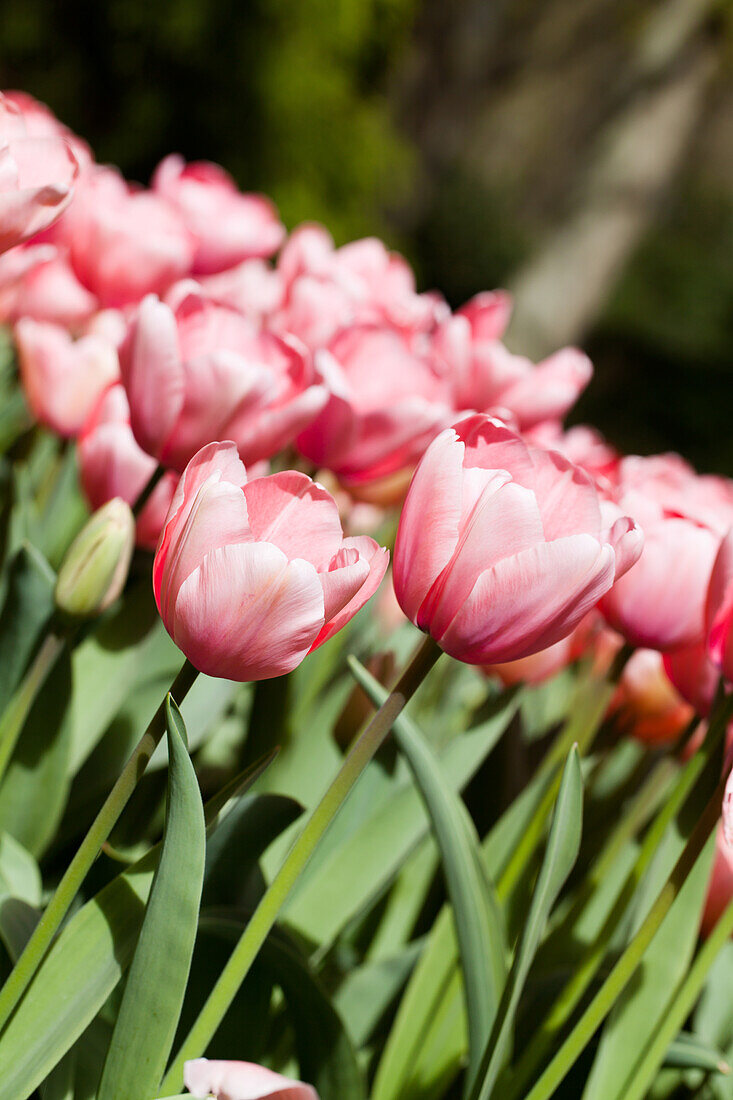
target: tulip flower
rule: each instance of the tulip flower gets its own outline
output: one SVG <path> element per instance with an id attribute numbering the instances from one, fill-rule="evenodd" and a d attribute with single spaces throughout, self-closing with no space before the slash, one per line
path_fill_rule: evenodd
<path id="1" fill-rule="evenodd" d="M 85 335 L 75 341 L 61 326 L 42 323 L 27 318 L 18 322 L 14 330 L 19 361 L 21 380 L 30 406 L 37 419 L 64 437 L 76 436 L 105 389 L 119 377 L 118 355 L 114 345 L 101 336 L 94 334 Z"/>
<path id="2" fill-rule="evenodd" d="M 264 260 L 252 259 L 243 262 L 223 272 L 206 276 L 198 276 L 197 281 L 208 298 L 220 304 L 229 306 L 241 313 L 261 327 L 266 319 L 281 303 L 283 290 L 279 273 Z"/>
<path id="3" fill-rule="evenodd" d="M 79 167 L 69 144 L 64 138 L 56 136 L 38 138 L 29 136 L 20 109 L 0 93 L 0 253 L 27 240 L 48 227 L 57 220 L 71 201 Z"/>
<path id="4" fill-rule="evenodd" d="M 609 709 L 618 727 L 628 734 L 650 745 L 661 745 L 675 742 L 685 730 L 694 716 L 694 708 L 685 701 L 668 676 L 662 655 L 658 651 L 646 649 L 636 649 L 625 665 Z"/>
<path id="5" fill-rule="evenodd" d="M 211 1096 L 218 1100 L 319 1100 L 316 1091 L 309 1085 L 292 1080 L 259 1065 L 238 1061 L 210 1060 L 202 1058 L 184 1063 L 184 1083 L 192 1096 L 201 1100 Z"/>
<path id="6" fill-rule="evenodd" d="M 119 498 L 113 498 L 93 514 L 69 547 L 60 566 L 55 588 L 55 603 L 58 610 L 71 619 L 83 619 L 98 616 L 120 597 L 126 581 L 135 541 L 135 521 L 129 505 Z"/>
<path id="7" fill-rule="evenodd" d="M 602 506 L 590 477 L 555 452 L 532 448 L 501 422 L 485 415 L 476 415 L 443 432 L 429 447 L 414 475 L 401 516 L 394 554 L 394 576 L 396 595 L 407 616 L 452 656 L 469 663 L 487 665 L 516 660 L 551 646 L 570 633 L 592 607 L 634 563 L 641 553 L 643 538 L 634 521 Z"/>
<path id="8" fill-rule="evenodd" d="M 195 244 L 178 211 L 157 194 L 130 186 L 117 172 L 109 168 L 95 167 L 81 178 L 76 199 L 59 229 L 59 237 L 68 247 L 74 273 L 85 288 L 92 292 L 103 306 L 122 308 L 138 302 L 148 293 L 162 293 L 172 284 L 190 272 Z"/>
<path id="9" fill-rule="evenodd" d="M 36 139 L 63 138 L 70 147 L 81 171 L 86 170 L 94 161 L 89 145 L 56 117 L 47 105 L 39 101 L 29 94 L 19 89 L 4 92 L 5 100 L 20 112 L 27 137 Z"/>
<path id="10" fill-rule="evenodd" d="M 130 403 L 132 428 L 140 445 L 163 464 L 181 471 L 200 447 L 223 436 L 236 440 L 243 460 L 249 464 L 268 458 L 288 444 L 325 407 L 328 391 L 315 372 L 310 355 L 299 343 L 256 330 L 240 313 L 206 299 L 195 284 L 187 283 L 178 288 L 170 306 L 151 295 L 142 303 L 121 355 L 122 374 Z"/>
<path id="11" fill-rule="evenodd" d="M 664 668 L 671 682 L 682 697 L 694 708 L 695 712 L 704 717 L 709 716 L 714 700 L 720 675 L 718 670 L 710 659 L 705 641 L 692 646 L 675 649 L 663 654 Z"/>
<path id="12" fill-rule="evenodd" d="M 396 329 L 380 326 L 365 326 L 350 328 L 340 334 L 317 360 L 332 393 L 324 410 L 298 438 L 298 448 L 317 465 L 331 469 L 343 483 L 352 489 L 412 468 L 436 434 L 455 417 L 451 408 L 448 382 L 433 359 L 412 349 L 408 340 Z"/>
<path id="13" fill-rule="evenodd" d="M 271 256 L 281 245 L 286 233 L 270 200 L 261 195 L 241 193 L 228 173 L 215 164 L 204 162 L 186 164 L 181 156 L 169 155 L 160 163 L 153 177 L 152 189 L 177 209 L 196 243 L 193 261 L 193 273 L 206 275 L 222 271 L 248 259 Z"/>
<path id="14" fill-rule="evenodd" d="M 388 251 L 383 243 L 375 238 L 367 238 L 336 248 L 330 235 L 322 226 L 305 224 L 296 229 L 286 243 L 279 257 L 277 268 L 283 286 L 283 302 L 271 319 L 273 330 L 294 334 L 313 350 L 326 346 L 342 330 L 354 325 L 387 325 L 407 335 L 430 331 L 448 308 L 436 294 L 417 294 L 415 287 L 414 274 L 403 257 Z"/>
<path id="15" fill-rule="evenodd" d="M 547 420 L 526 431 L 525 436 L 529 442 L 535 445 L 558 451 L 589 474 L 600 488 L 607 491 L 615 484 L 620 458 L 618 453 L 597 430 L 586 425 L 576 425 L 565 431 L 559 421 Z"/>
<path id="16" fill-rule="evenodd" d="M 597 613 L 592 612 L 581 620 L 572 632 L 552 645 L 527 656 L 507 663 L 485 666 L 483 670 L 487 676 L 495 676 L 507 687 L 523 683 L 534 685 L 543 683 L 558 674 L 569 665 L 583 656 L 588 649 L 597 631 Z"/>
<path id="17" fill-rule="evenodd" d="M 662 455 L 649 458 L 628 457 L 620 462 L 615 499 L 624 512 L 631 514 L 644 530 L 645 548 L 640 562 L 602 601 L 601 608 L 608 622 L 633 645 L 666 651 L 695 645 L 703 641 L 705 633 L 705 603 L 713 565 L 720 541 L 733 520 L 733 488 L 723 478 L 699 477 L 678 455 Z"/>
<path id="18" fill-rule="evenodd" d="M 511 306 L 509 296 L 499 291 L 478 295 L 439 326 L 434 339 L 435 352 L 447 365 L 453 382 L 455 407 L 460 410 L 471 409 L 486 411 L 496 407 L 504 407 L 510 411 L 523 431 L 546 420 L 562 420 L 592 378 L 592 365 L 583 353 L 573 348 L 564 348 L 537 365 L 523 356 L 512 354 L 499 339 L 507 323 Z"/>
<path id="19" fill-rule="evenodd" d="M 141 449 L 135 440 L 129 423 L 129 408 L 124 387 L 118 383 L 108 388 L 101 397 L 85 423 L 77 441 L 81 483 L 86 497 L 93 509 L 99 508 L 109 500 L 119 497 L 133 506 L 156 470 L 156 461 Z M 177 482 L 175 474 L 166 473 L 156 486 L 136 520 L 136 542 L 142 548 L 155 550 Z"/>
<path id="20" fill-rule="evenodd" d="M 156 602 L 167 630 L 196 668 L 210 675 L 244 681 L 270 678 L 293 670 L 311 650 L 319 646 L 345 625 L 376 590 L 387 568 L 388 553 L 368 536 L 344 539 L 336 503 L 327 491 L 303 474 L 290 471 L 248 481 L 234 442 L 209 444 L 195 455 L 182 475 L 172 501 L 155 558 L 153 580 Z"/>

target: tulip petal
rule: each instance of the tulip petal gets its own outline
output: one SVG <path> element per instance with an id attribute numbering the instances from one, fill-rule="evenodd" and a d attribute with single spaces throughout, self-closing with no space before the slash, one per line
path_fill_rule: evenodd
<path id="1" fill-rule="evenodd" d="M 207 554 L 200 566 L 184 581 L 178 592 L 172 621 L 166 623 L 176 643 L 199 670 L 212 675 L 242 681 L 265 679 L 284 674 L 296 667 L 308 652 L 323 625 L 323 592 L 318 575 L 311 564 L 301 559 L 289 561 L 283 552 L 270 543 L 256 542 L 222 546 Z"/>
<path id="2" fill-rule="evenodd" d="M 343 550 L 348 554 L 357 550 L 362 569 L 365 563 L 368 568 L 364 579 L 355 589 L 352 596 L 337 612 L 333 610 L 333 592 L 329 593 L 331 601 L 324 626 L 310 649 L 316 649 L 335 634 L 353 617 L 375 592 L 383 580 L 389 561 L 389 552 L 366 535 L 344 539 Z M 333 573 L 325 574 L 320 574 L 322 584 L 325 577 L 332 577 Z M 350 575 L 352 582 L 356 575 L 355 567 Z M 339 590 L 343 596 L 344 587 Z M 324 595 L 327 587 L 324 583 Z"/>
<path id="3" fill-rule="evenodd" d="M 160 457 L 183 406 L 185 393 L 185 377 L 180 358 L 175 318 L 171 309 L 154 295 L 148 295 L 141 303 L 136 320 L 123 347 L 120 360 L 123 382 L 127 391 L 130 404 L 132 429 L 141 447 L 150 454 Z"/>
<path id="4" fill-rule="evenodd" d="M 497 563 L 479 576 L 470 595 L 438 642 L 442 648 L 466 662 L 481 664 L 506 662 L 536 652 L 553 644 L 569 633 L 613 582 L 614 558 L 612 549 L 589 534 L 578 534 L 533 547 Z"/>
<path id="5" fill-rule="evenodd" d="M 708 651 L 713 662 L 730 679 L 733 667 L 733 528 L 722 541 L 717 554 L 711 576 L 706 603 L 706 628 L 708 636 Z"/>
<path id="6" fill-rule="evenodd" d="M 452 557 L 458 542 L 461 513 L 464 446 L 453 428 L 442 432 L 428 448 L 412 479 L 401 518 L 395 544 L 394 585 L 397 599 L 408 618 L 415 622 L 423 599 Z"/>
<path id="7" fill-rule="evenodd" d="M 318 1100 L 317 1094 L 311 1086 L 292 1080 L 256 1064 L 236 1061 L 212 1060 L 202 1058 L 184 1063 L 184 1084 L 194 1097 L 203 1100 L 212 1094 L 217 1100 Z"/>
<path id="8" fill-rule="evenodd" d="M 342 529 L 337 506 L 331 495 L 319 484 L 300 472 L 285 471 L 271 476 L 252 480 L 244 488 L 251 529 L 256 540 L 274 543 L 289 559 L 302 558 L 312 563 L 319 572 L 326 571 L 332 558 L 342 546 Z"/>

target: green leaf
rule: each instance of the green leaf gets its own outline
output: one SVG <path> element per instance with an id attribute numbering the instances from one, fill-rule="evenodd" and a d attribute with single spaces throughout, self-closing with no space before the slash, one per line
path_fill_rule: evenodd
<path id="1" fill-rule="evenodd" d="M 165 829 L 160 856 L 102 1076 L 98 1100 L 129 1100 L 130 1095 L 153 1095 L 163 1075 L 175 1034 L 185 991 L 197 929 L 205 860 L 205 822 L 197 778 L 188 753 L 186 731 L 178 707 L 169 694 L 166 705 L 169 758 L 168 791 Z"/>
<path id="2" fill-rule="evenodd" d="M 5 833 L 0 838 L 0 899 L 6 896 L 18 898 L 37 908 L 41 904 L 42 883 L 40 871 L 34 857 L 9 834 Z"/>
<path id="3" fill-rule="evenodd" d="M 284 911 L 286 922 L 315 943 L 329 944 L 349 920 L 385 889 L 416 845 L 427 834 L 428 824 L 420 798 L 412 783 L 406 782 L 396 789 L 385 802 L 381 801 L 341 843 L 302 877 Z M 440 764 L 447 784 L 454 790 L 461 789 L 471 778 L 503 733 L 516 710 L 517 698 L 506 699 L 500 710 L 486 722 L 454 739 L 440 756 Z"/>
<path id="4" fill-rule="evenodd" d="M 470 1095 L 473 1100 L 488 1100 L 506 1055 L 519 999 L 553 906 L 576 861 L 579 852 L 582 828 L 583 786 L 578 749 L 576 745 L 571 750 L 564 770 L 546 850 L 525 923 L 521 931 L 514 958 L 488 1044 Z"/>
<path id="5" fill-rule="evenodd" d="M 203 900 L 205 906 L 242 905 L 250 880 L 253 866 L 272 841 L 300 816 L 303 808 L 294 799 L 267 793 L 245 795 L 238 799 L 236 805 L 225 818 L 207 845 Z"/>
<path id="6" fill-rule="evenodd" d="M 117 985 L 131 960 L 139 934 L 161 846 L 156 844 L 142 859 L 113 880 L 73 916 L 61 931 L 0 1038 L 0 1100 L 25 1100 L 61 1059 L 93 1020 Z M 206 807 L 206 818 L 215 824 L 222 809 L 222 798 L 217 794 Z M 253 766 L 241 780 L 240 793 L 244 793 L 263 770 L 260 764 Z M 59 1014 L 59 1004 L 64 1004 L 64 1012 Z"/>
<path id="7" fill-rule="evenodd" d="M 8 832 L 35 856 L 41 856 L 53 839 L 65 808 L 69 789 L 67 776 L 72 734 L 70 704 L 72 695 L 71 664 L 66 647 L 49 674 L 27 717 L 0 788 L 0 830 Z"/>
<path id="8" fill-rule="evenodd" d="M 424 939 L 419 939 L 412 942 L 396 955 L 352 969 L 344 978 L 335 996 L 334 1003 L 346 1023 L 349 1033 L 358 1047 L 364 1046 L 371 1038 L 377 1027 L 408 978 L 424 946 Z"/>
<path id="9" fill-rule="evenodd" d="M 41 554 L 27 542 L 15 552 L 10 562 L 6 598 L 0 618 L 0 713 L 4 710 L 23 673 L 54 610 L 54 594 L 55 574 Z"/>
<path id="10" fill-rule="evenodd" d="M 696 1036 L 688 1032 L 681 1032 L 670 1045 L 664 1058 L 663 1066 L 677 1068 L 698 1069 L 706 1072 L 726 1075 L 730 1073 L 730 1067 L 727 1063 L 723 1054 L 716 1048 L 703 1042 Z"/>
<path id="11" fill-rule="evenodd" d="M 506 973 L 506 947 L 501 913 L 493 888 L 480 863 L 478 837 L 461 799 L 446 783 L 435 755 L 414 723 L 404 714 L 393 724 L 393 735 L 410 766 L 430 817 L 442 859 L 449 899 L 452 906 L 461 959 L 469 1033 L 469 1075 L 473 1078 L 492 1025 Z M 389 693 L 354 658 L 350 658 L 349 663 L 354 676 L 377 707 L 381 706 Z"/>

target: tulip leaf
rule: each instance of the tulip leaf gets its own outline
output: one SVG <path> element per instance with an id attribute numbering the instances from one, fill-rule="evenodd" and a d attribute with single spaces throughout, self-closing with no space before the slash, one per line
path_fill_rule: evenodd
<path id="1" fill-rule="evenodd" d="M 476 1077 L 470 1092 L 471 1100 L 489 1100 L 508 1049 L 519 999 L 553 906 L 576 861 L 580 848 L 583 802 L 583 786 L 578 749 L 576 745 L 570 751 L 564 770 L 545 853 L 526 919 L 521 932 L 494 1025 Z"/>
<path id="2" fill-rule="evenodd" d="M 0 829 L 10 834 L 36 857 L 42 855 L 54 837 L 65 808 L 69 789 L 67 774 L 72 732 L 70 705 L 72 695 L 71 666 L 68 650 L 64 649 L 35 700 L 26 720 L 0 787 Z"/>
<path id="3" fill-rule="evenodd" d="M 165 706 L 169 755 L 168 791 L 165 828 L 160 854 L 138 941 L 112 1037 L 99 1088 L 99 1100 L 126 1100 L 136 1092 L 141 1096 L 153 1095 L 163 1075 L 175 1035 L 188 977 L 198 922 L 205 858 L 205 820 L 197 778 L 188 753 L 185 727 L 177 706 L 169 695 Z"/>
<path id="4" fill-rule="evenodd" d="M 461 799 L 446 783 L 435 756 L 418 727 L 403 713 L 395 721 L 392 734 L 408 762 L 427 809 L 441 855 L 449 899 L 452 907 L 461 959 L 469 1033 L 469 1075 L 473 1077 L 491 1028 L 506 974 L 506 949 L 502 916 L 494 890 L 480 862 L 478 837 Z M 375 706 L 380 707 L 389 693 L 352 657 L 349 662 L 352 672 Z"/>
<path id="5" fill-rule="evenodd" d="M 157 845 L 134 865 L 115 878 L 77 912 L 61 930 L 11 1019 L 0 1037 L 0 1100 L 25 1100 L 72 1046 L 94 1019 L 113 991 L 131 961 L 139 934 L 161 846 Z M 212 829 L 227 816 L 219 794 L 207 804 L 206 819 Z M 264 765 L 260 761 L 240 778 L 237 795 L 242 795 L 261 773 Z M 233 784 L 228 784 L 227 793 L 233 793 Z M 59 1004 L 64 1004 L 64 1012 L 59 1014 Z"/>
<path id="6" fill-rule="evenodd" d="M 663 1067 L 673 1068 L 698 1069 L 706 1073 L 713 1073 L 725 1075 L 730 1074 L 731 1069 L 721 1051 L 707 1043 L 703 1042 L 699 1037 L 688 1032 L 681 1032 L 670 1045 L 664 1058 Z"/>
<path id="7" fill-rule="evenodd" d="M 360 1047 L 369 1042 L 380 1021 L 405 983 L 424 947 L 422 938 L 407 945 L 397 955 L 383 958 L 353 969 L 346 976 L 335 996 L 335 1006 L 343 1018 L 356 1045 Z"/>
<path id="8" fill-rule="evenodd" d="M 5 833 L 0 836 L 0 900 L 6 896 L 17 898 L 37 907 L 41 903 L 42 885 L 41 874 L 35 859 L 26 849 L 9 834 Z"/>
<path id="9" fill-rule="evenodd" d="M 7 590 L 0 618 L 0 712 L 4 710 L 21 677 L 54 610 L 54 594 L 55 574 L 41 553 L 28 543 L 23 543 L 9 561 Z"/>
<path id="10" fill-rule="evenodd" d="M 429 827 L 420 796 L 411 782 L 404 782 L 385 800 L 381 800 L 349 835 L 303 875 L 284 911 L 285 922 L 317 944 L 329 944 L 347 923 L 389 885 L 410 853 L 426 835 Z M 475 728 L 455 738 L 440 755 L 440 765 L 447 784 L 454 790 L 459 790 L 469 781 L 504 732 L 518 705 L 516 695 L 504 700 L 498 712 Z"/>

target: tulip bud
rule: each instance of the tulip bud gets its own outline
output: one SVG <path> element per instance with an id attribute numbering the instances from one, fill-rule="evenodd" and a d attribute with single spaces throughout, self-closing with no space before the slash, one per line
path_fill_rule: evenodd
<path id="1" fill-rule="evenodd" d="M 63 613 L 73 618 L 90 618 L 101 614 L 120 595 L 126 580 L 135 540 L 135 521 L 129 505 L 119 498 L 114 498 L 94 513 L 67 551 L 58 574 L 55 592 L 56 607 Z"/>

